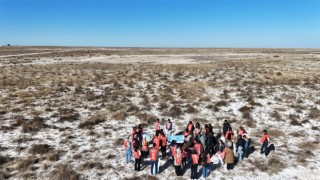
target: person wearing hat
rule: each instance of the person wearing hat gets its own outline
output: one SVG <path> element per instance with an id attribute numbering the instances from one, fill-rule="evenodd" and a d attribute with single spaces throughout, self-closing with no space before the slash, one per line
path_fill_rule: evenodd
<path id="1" fill-rule="evenodd" d="M 232 144 L 233 143 L 229 142 L 228 141 L 227 146 L 225 149 L 225 156 L 224 161 L 227 165 L 227 169 L 229 170 L 233 170 L 234 160 L 234 154 L 232 148 Z"/>

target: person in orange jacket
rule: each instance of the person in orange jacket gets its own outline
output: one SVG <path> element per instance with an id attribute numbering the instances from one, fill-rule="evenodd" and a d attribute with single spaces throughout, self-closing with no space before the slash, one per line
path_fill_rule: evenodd
<path id="1" fill-rule="evenodd" d="M 149 149 L 149 144 L 147 140 L 146 141 L 146 137 L 145 137 L 142 142 L 142 156 L 143 158 L 147 158 Z"/>
<path id="2" fill-rule="evenodd" d="M 155 146 L 155 144 L 153 144 L 153 148 L 151 148 L 149 152 L 150 156 L 151 168 L 151 175 L 156 174 L 158 174 L 158 150 Z"/>
<path id="3" fill-rule="evenodd" d="M 195 150 L 196 149 L 198 155 L 201 156 L 202 150 L 203 152 L 203 147 L 201 143 L 199 143 L 201 142 L 197 140 L 195 145 L 194 146 Z"/>
<path id="4" fill-rule="evenodd" d="M 199 162 L 199 156 L 196 151 L 193 151 L 191 155 L 192 160 L 191 173 L 191 179 L 197 179 L 197 172 L 198 174 L 197 170 Z"/>
<path id="5" fill-rule="evenodd" d="M 135 171 L 140 171 L 141 159 L 141 150 L 140 152 L 139 148 L 135 148 L 134 152 L 135 160 L 135 166 L 134 164 Z"/>
<path id="6" fill-rule="evenodd" d="M 166 156 L 166 151 L 168 139 L 164 134 L 162 131 L 161 144 L 162 159 L 164 159 Z"/>
<path id="7" fill-rule="evenodd" d="M 159 151 L 160 147 L 160 138 L 159 140 L 158 136 L 154 136 L 153 140 L 153 144 L 155 144 L 155 146 Z"/>
<path id="8" fill-rule="evenodd" d="M 267 134 L 267 130 L 264 130 L 263 133 L 264 133 L 261 139 L 260 140 L 260 141 L 262 144 L 260 153 L 263 154 L 264 152 L 266 156 L 268 154 L 267 150 L 268 152 L 268 145 L 270 142 L 270 138 L 268 132 Z"/>
<path id="9" fill-rule="evenodd" d="M 176 151 L 177 147 L 176 142 L 174 140 L 171 142 L 170 149 L 172 158 L 174 161 L 174 156 L 176 155 Z"/>

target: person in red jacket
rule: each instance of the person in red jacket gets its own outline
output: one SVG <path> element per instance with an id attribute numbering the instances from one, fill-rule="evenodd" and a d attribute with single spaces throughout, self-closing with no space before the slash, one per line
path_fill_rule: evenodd
<path id="1" fill-rule="evenodd" d="M 140 171 L 141 159 L 141 150 L 140 152 L 139 148 L 135 148 L 134 154 L 135 158 L 135 166 L 134 164 L 135 171 Z"/>
<path id="2" fill-rule="evenodd" d="M 261 139 L 260 140 L 260 141 L 262 144 L 260 153 L 263 154 L 264 152 L 267 157 L 268 151 L 267 153 L 268 149 L 268 145 L 270 142 L 270 138 L 268 132 L 267 134 L 267 130 L 264 130 L 263 133 L 264 133 Z"/>
<path id="3" fill-rule="evenodd" d="M 199 156 L 196 151 L 193 151 L 191 155 L 192 160 L 191 173 L 191 179 L 197 179 L 197 170 L 199 162 Z"/>
<path id="4" fill-rule="evenodd" d="M 230 142 L 233 138 L 233 135 L 232 130 L 229 126 L 227 133 L 226 131 L 225 138 L 226 140 L 230 140 Z"/>

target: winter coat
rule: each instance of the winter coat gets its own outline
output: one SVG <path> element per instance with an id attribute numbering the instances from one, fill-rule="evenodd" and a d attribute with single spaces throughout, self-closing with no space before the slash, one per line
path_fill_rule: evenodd
<path id="1" fill-rule="evenodd" d="M 225 152 L 226 154 L 225 155 L 224 162 L 229 164 L 233 164 L 234 162 L 234 157 L 233 150 L 228 147 L 226 149 L 225 147 Z"/>
<path id="2" fill-rule="evenodd" d="M 223 131 L 224 133 L 228 131 L 228 129 L 230 126 L 229 122 L 224 122 L 223 127 Z"/>

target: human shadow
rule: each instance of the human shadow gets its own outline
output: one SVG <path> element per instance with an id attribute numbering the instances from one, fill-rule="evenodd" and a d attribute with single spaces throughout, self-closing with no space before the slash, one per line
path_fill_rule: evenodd
<path id="1" fill-rule="evenodd" d="M 266 150 L 265 155 L 268 156 L 269 155 L 271 151 L 275 151 L 275 147 L 274 144 L 272 144 L 268 146 Z"/>
<path id="2" fill-rule="evenodd" d="M 160 165 L 159 169 L 159 173 L 160 173 L 166 170 L 168 167 L 173 166 L 173 161 L 169 159 L 167 159 L 167 161 L 162 165 Z"/>

